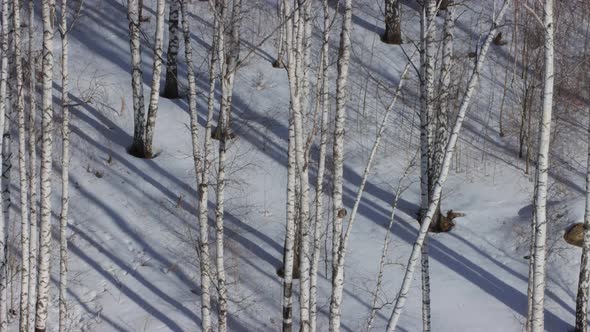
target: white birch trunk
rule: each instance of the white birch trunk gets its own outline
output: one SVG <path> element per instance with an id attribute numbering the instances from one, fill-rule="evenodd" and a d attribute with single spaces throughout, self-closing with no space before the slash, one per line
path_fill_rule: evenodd
<path id="1" fill-rule="evenodd" d="M 160 78 L 162 66 L 164 27 L 165 0 L 157 0 L 156 13 L 156 29 L 154 41 L 154 54 L 152 76 L 150 97 L 147 116 L 147 122 L 145 130 L 144 158 L 153 158 L 153 139 L 157 115 L 160 90 Z"/>
<path id="2" fill-rule="evenodd" d="M 449 140 L 446 145 L 441 172 L 437 178 L 433 189 L 431 201 L 426 214 L 422 216 L 423 219 L 421 223 L 420 230 L 409 259 L 403 281 L 396 301 L 394 309 L 388 323 L 387 331 L 392 332 L 395 330 L 406 301 L 413 277 L 414 269 L 430 224 L 437 210 L 441 198 L 442 186 L 446 180 L 449 170 L 453 153 L 469 103 L 477 85 L 480 71 L 485 59 L 492 40 L 497 30 L 497 22 L 502 19 L 510 1 L 505 0 L 499 12 L 496 17 L 481 49 L 471 76 L 457 115 Z"/>
<path id="3" fill-rule="evenodd" d="M 140 157 L 144 155 L 145 135 L 145 111 L 143 87 L 141 50 L 140 27 L 141 22 L 140 11 L 140 6 L 137 0 L 128 0 L 128 11 L 127 16 L 129 21 L 130 43 L 131 62 L 132 86 L 134 116 L 134 128 L 133 143 L 129 150 L 131 154 Z"/>
<path id="4" fill-rule="evenodd" d="M 535 228 L 532 305 L 531 319 L 533 332 L 544 332 L 544 303 L 545 281 L 546 246 L 547 228 L 546 207 L 548 183 L 549 157 L 550 134 L 553 98 L 554 68 L 554 34 L 553 11 L 553 0 L 544 0 L 544 19 L 543 23 L 545 40 L 544 47 L 544 76 L 542 118 L 541 118 L 539 135 L 536 180 Z"/>
<path id="5" fill-rule="evenodd" d="M 322 0 L 324 19 L 322 44 L 320 66 L 320 78 L 318 82 L 320 89 L 318 105 L 321 110 L 319 155 L 315 197 L 315 215 L 313 229 L 313 235 L 312 256 L 310 270 L 310 331 L 315 332 L 317 327 L 317 274 L 318 274 L 321 245 L 322 214 L 323 210 L 323 185 L 325 172 L 326 154 L 328 139 L 329 93 L 329 41 L 331 24 L 328 0 Z"/>
<path id="6" fill-rule="evenodd" d="M 55 10 L 55 4 L 53 0 L 42 0 L 43 39 L 43 70 L 42 123 L 42 136 L 41 169 L 40 175 L 41 179 L 41 187 L 40 196 L 41 208 L 39 267 L 39 276 L 36 309 L 36 315 L 35 326 L 36 332 L 45 332 L 48 311 L 49 299 L 50 268 L 51 254 L 50 248 L 51 246 L 51 189 L 53 134 L 53 106 L 52 102 L 53 66 L 53 41 L 54 29 L 53 22 Z"/>
<path id="7" fill-rule="evenodd" d="M 310 294 L 310 223 L 308 163 L 306 156 L 305 138 L 307 135 L 303 126 L 304 111 L 306 103 L 306 90 L 309 89 L 307 79 L 308 51 L 311 29 L 308 25 L 309 21 L 306 15 L 310 5 L 309 1 L 297 0 L 295 6 L 296 14 L 292 24 L 288 28 L 288 35 L 287 52 L 289 61 L 287 67 L 290 91 L 290 119 L 294 132 L 294 144 L 295 162 L 297 174 L 296 179 L 300 189 L 297 199 L 300 238 L 299 245 L 300 289 L 300 331 L 305 332 L 310 330 L 309 314 Z"/>
<path id="8" fill-rule="evenodd" d="M 584 240 L 582 250 L 578 286 L 576 301 L 576 315 L 575 332 L 587 332 L 588 328 L 588 302 L 590 283 L 590 272 L 589 259 L 588 259 L 590 252 L 590 127 L 589 125 L 588 136 L 588 154 L 587 163 L 586 186 L 586 199 L 584 219 Z M 590 113 L 590 109 L 586 109 L 586 112 Z"/>
<path id="9" fill-rule="evenodd" d="M 14 31 L 13 35 L 14 51 L 14 58 L 16 81 L 16 105 L 18 124 L 19 147 L 18 152 L 19 183 L 20 193 L 21 231 L 21 269 L 20 267 L 21 276 L 19 331 L 26 332 L 28 328 L 28 315 L 29 303 L 28 294 L 29 288 L 28 284 L 29 280 L 29 236 L 28 203 L 28 189 L 27 176 L 26 153 L 26 136 L 25 119 L 23 77 L 22 58 L 21 17 L 19 0 L 13 1 L 13 25 Z"/>
<path id="10" fill-rule="evenodd" d="M 233 88 L 233 75 L 227 61 L 227 46 L 225 43 L 225 25 L 227 9 L 227 0 L 222 0 L 218 2 L 217 14 L 220 20 L 220 28 L 222 29 L 219 34 L 219 57 L 222 75 L 222 92 L 218 128 L 220 132 L 218 150 L 218 166 L 216 192 L 215 227 L 216 257 L 216 273 L 218 296 L 218 331 L 223 332 L 227 331 L 227 320 L 228 304 L 225 269 L 224 264 L 224 212 L 225 168 L 227 141 L 229 137 L 228 130 L 228 114 L 231 110 L 231 91 Z"/>
<path id="11" fill-rule="evenodd" d="M 69 127 L 69 84 L 68 67 L 69 61 L 68 38 L 67 15 L 67 0 L 61 0 L 61 21 L 60 32 L 62 41 L 61 45 L 62 49 L 62 64 L 61 68 L 62 84 L 62 90 L 61 103 L 63 120 L 62 127 L 62 139 L 63 143 L 62 150 L 62 172 L 61 176 L 62 184 L 62 191 L 60 221 L 60 266 L 59 289 L 59 332 L 66 332 L 67 308 L 67 299 L 68 245 L 67 236 L 68 220 L 69 198 L 69 185 L 70 143 L 69 136 L 70 132 Z"/>
<path id="12" fill-rule="evenodd" d="M 0 200 L 0 332 L 7 332 L 7 294 L 6 290 L 7 280 L 7 241 L 8 229 L 4 227 L 9 224 L 6 221 L 5 206 L 4 191 Z M 0 73 L 0 127 L 6 133 L 5 126 L 9 121 L 6 121 L 7 95 L 8 63 L 8 31 L 9 27 L 8 20 L 9 15 L 8 10 L 8 0 L 2 0 L 2 33 L 0 43 L 1 52 Z M 0 139 L 0 146 L 2 146 L 2 161 L 4 166 L 4 143 L 4 132 Z M 5 179 L 2 176 L 2 190 L 4 190 Z M 4 175 L 4 168 L 2 168 L 2 175 Z"/>
<path id="13" fill-rule="evenodd" d="M 333 191 L 332 195 L 333 205 L 333 217 L 332 264 L 333 268 L 332 279 L 332 293 L 330 305 L 330 317 L 329 328 L 331 332 L 335 332 L 339 330 L 340 326 L 342 297 L 340 289 L 343 287 L 344 279 L 343 267 L 338 267 L 338 260 L 341 242 L 343 220 L 346 214 L 343 204 L 343 168 L 344 146 L 344 135 L 346 115 L 347 84 L 350 58 L 351 41 L 350 41 L 352 14 L 352 0 L 345 0 L 344 5 L 344 14 L 340 38 L 339 55 L 337 63 L 336 102 L 336 111 L 333 148 L 333 161 L 334 165 L 333 176 Z"/>
<path id="14" fill-rule="evenodd" d="M 29 277 L 29 327 L 34 326 L 34 318 L 36 296 L 37 278 L 38 225 L 37 202 L 37 179 L 36 162 L 37 158 L 36 151 L 36 139 L 37 135 L 36 124 L 36 77 L 35 73 L 36 69 L 35 62 L 35 58 L 33 53 L 35 20 L 34 19 L 34 0 L 28 0 L 29 46 L 29 52 L 28 56 L 29 68 L 29 119 L 29 129 L 28 133 L 29 139 L 29 186 L 30 198 L 29 202 L 30 214 L 30 222 Z"/>
<path id="15" fill-rule="evenodd" d="M 296 171 L 295 144 L 295 134 L 293 118 L 289 115 L 288 144 L 287 183 L 286 218 L 286 223 L 283 264 L 283 307 L 282 311 L 283 317 L 283 323 L 282 332 L 292 332 L 292 294 L 295 253 L 295 240 L 296 224 L 295 220 L 296 214 Z M 285 17 L 285 50 L 289 58 L 288 71 L 288 75 L 291 67 L 291 61 L 295 61 L 291 57 L 293 38 L 293 32 L 294 18 L 288 15 L 291 11 L 289 0 L 282 0 Z M 291 80 L 289 77 L 290 91 L 291 93 Z"/>
<path id="16" fill-rule="evenodd" d="M 194 163 L 198 189 L 199 209 L 198 215 L 200 231 L 199 240 L 199 249 L 201 276 L 201 326 L 203 331 L 208 332 L 212 331 L 211 320 L 210 279 L 210 262 L 208 228 L 208 189 L 207 178 L 209 161 L 208 156 L 212 110 L 212 99 L 208 100 L 210 105 L 208 112 L 206 133 L 204 137 L 205 143 L 203 154 L 204 161 L 200 159 L 198 144 L 198 124 L 197 101 L 197 89 L 192 57 L 192 48 L 190 32 L 190 24 L 188 18 L 188 9 L 186 5 L 186 1 L 181 0 L 182 27 L 185 45 L 185 59 L 186 57 L 189 90 L 188 92 L 189 108 L 191 120 L 191 138 L 193 150 Z M 210 65 L 210 89 L 214 89 L 214 70 L 216 54 L 216 37 L 214 37 L 212 49 L 212 59 Z M 217 34 L 217 19 L 215 25 L 215 34 Z"/>
<path id="17" fill-rule="evenodd" d="M 428 208 L 434 177 L 435 162 L 433 156 L 433 144 L 434 146 L 433 132 L 435 127 L 434 122 L 434 109 L 433 104 L 435 48 L 434 42 L 435 34 L 435 16 L 437 9 L 437 0 L 427 0 L 423 2 L 423 10 L 421 26 L 423 49 L 423 53 L 421 65 L 422 76 L 421 83 L 421 113 L 420 117 L 421 125 L 421 155 L 422 161 L 421 166 L 421 189 L 426 191 L 422 193 L 422 216 Z M 429 272 L 428 249 L 426 239 L 421 249 L 422 299 L 422 312 L 423 332 L 430 332 L 430 287 Z"/>

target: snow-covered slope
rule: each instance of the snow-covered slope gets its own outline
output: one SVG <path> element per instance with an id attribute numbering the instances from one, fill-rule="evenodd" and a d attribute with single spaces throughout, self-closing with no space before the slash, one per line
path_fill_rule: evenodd
<path id="1" fill-rule="evenodd" d="M 155 141 L 159 155 L 153 160 L 138 160 L 125 152 L 131 142 L 132 118 L 128 30 L 124 0 L 88 0 L 72 34 L 71 55 L 75 107 L 72 116 L 71 222 L 70 233 L 70 323 L 72 330 L 119 331 L 200 331 L 198 260 L 196 249 L 195 187 L 188 127 L 189 120 L 186 101 L 161 99 Z M 532 181 L 523 171 L 523 162 L 515 158 L 512 136 L 499 138 L 496 119 L 508 49 L 494 46 L 482 78 L 482 85 L 470 113 L 444 195 L 443 208 L 467 213 L 452 232 L 428 236 L 431 259 L 432 317 L 434 331 L 522 331 L 526 313 L 529 223 Z M 272 38 L 251 56 L 238 74 L 234 96 L 235 121 L 239 137 L 231 143 L 227 220 L 227 263 L 230 298 L 230 329 L 234 331 L 275 331 L 280 328 L 281 282 L 275 270 L 281 264 L 285 213 L 288 87 L 285 71 L 270 67 L 275 53 Z M 418 91 L 415 74 L 392 118 L 386 141 L 382 145 L 375 169 L 369 180 L 352 236 L 347 261 L 342 331 L 364 330 L 395 185 L 417 149 L 418 136 L 416 108 Z M 345 167 L 345 202 L 351 206 L 376 128 L 376 122 L 393 92 L 406 59 L 399 47 L 382 45 L 378 38 L 382 25 L 379 3 L 366 0 L 354 2 L 353 57 Z M 550 208 L 563 212 L 562 223 L 554 227 L 555 249 L 550 259 L 546 329 L 555 332 L 569 330 L 574 320 L 574 302 L 579 252 L 560 243 L 560 230 L 566 223 L 580 220 L 579 188 L 583 188 L 583 177 L 554 177 L 574 194 L 560 196 Z M 409 181 L 414 184 L 401 196 L 386 273 L 375 330 L 382 330 L 386 324 L 417 229 L 415 220 L 419 199 L 418 169 L 414 168 Z M 207 60 L 212 22 L 207 2 L 194 1 L 191 5 L 195 63 L 199 68 L 200 110 L 204 112 Z M 480 6 L 492 6 L 484 1 L 474 3 L 475 8 L 463 8 L 459 21 L 457 57 L 461 67 L 469 68 L 466 54 L 477 44 L 478 36 L 488 28 L 489 15 L 479 16 Z M 275 4 L 267 1 L 248 2 L 244 27 L 244 49 L 250 49 L 275 28 Z M 421 330 L 419 275 L 400 323 L 400 331 Z M 327 330 L 329 284 L 324 267 L 320 269 L 319 331 Z M 414 37 L 418 28 L 414 2 L 404 3 L 405 30 Z M 143 52 L 145 92 L 151 79 L 151 51 Z M 144 26 L 147 38 L 154 35 L 149 23 Z M 55 205 L 57 210 L 59 186 L 55 183 Z M 156 1 L 148 0 L 144 4 L 152 9 Z M 57 309 L 57 298 L 52 296 L 52 309 Z M 59 265 L 53 260 L 54 278 Z M 337 45 L 337 33 L 333 33 L 333 46 Z M 81 102 L 92 95 L 92 103 Z"/>

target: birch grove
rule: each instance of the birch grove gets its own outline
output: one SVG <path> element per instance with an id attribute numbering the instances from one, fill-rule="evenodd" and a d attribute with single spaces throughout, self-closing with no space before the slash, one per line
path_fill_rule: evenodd
<path id="1" fill-rule="evenodd" d="M 590 285 L 590 114 L 588 64 L 590 44 L 590 5 L 579 1 L 489 1 L 421 0 L 339 1 L 285 0 L 254 2 L 239 0 L 129 0 L 124 3 L 97 4 L 95 0 L 2 0 L 0 46 L 0 119 L 2 155 L 0 214 L 0 332 L 117 330 L 228 331 L 238 330 L 331 331 L 466 330 L 492 321 L 501 329 L 520 328 L 530 332 L 571 330 L 587 332 Z M 566 228 L 583 211 L 583 221 Z M 561 247 L 561 240 L 582 250 Z M 53 45 L 56 29 L 62 43 Z"/>

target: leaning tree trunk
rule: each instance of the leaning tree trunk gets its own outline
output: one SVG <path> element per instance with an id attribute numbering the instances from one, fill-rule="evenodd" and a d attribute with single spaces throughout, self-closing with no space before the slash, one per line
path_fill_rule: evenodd
<path id="1" fill-rule="evenodd" d="M 165 0 L 158 0 L 156 10 L 156 29 L 154 43 L 154 57 L 153 64 L 151 88 L 149 104 L 147 116 L 147 122 L 145 132 L 145 136 L 144 155 L 141 157 L 148 158 L 153 158 L 153 142 L 158 106 L 160 87 L 160 77 L 162 64 L 164 24 Z"/>
<path id="2" fill-rule="evenodd" d="M 586 201 L 584 219 L 584 239 L 581 258 L 579 279 L 576 302 L 576 315 L 575 332 L 587 332 L 588 310 L 588 297 L 590 285 L 590 268 L 589 264 L 590 246 L 590 127 L 588 133 L 588 155 L 587 164 L 586 187 Z M 590 114 L 590 110 L 586 111 Z"/>
<path id="3" fill-rule="evenodd" d="M 132 145 L 129 149 L 130 154 L 140 157 L 145 155 L 144 147 L 145 143 L 145 110 L 143 90 L 143 86 L 141 50 L 141 34 L 140 30 L 141 18 L 140 12 L 141 6 L 137 0 L 128 0 L 128 11 L 127 16 L 129 21 L 131 64 L 133 105 L 134 113 L 134 132 Z"/>
<path id="4" fill-rule="evenodd" d="M 488 34 L 482 47 L 468 84 L 455 121 L 449 140 L 446 145 L 441 172 L 437 178 L 433 189 L 431 202 L 425 215 L 421 216 L 422 220 L 418 236 L 413 247 L 399 293 L 387 327 L 387 332 L 393 332 L 397 325 L 406 301 L 413 277 L 414 270 L 427 233 L 436 211 L 441 198 L 442 188 L 448 174 L 453 154 L 467 109 L 476 87 L 483 63 L 492 40 L 497 30 L 497 22 L 502 19 L 510 1 L 505 0 L 500 11 L 492 24 L 492 28 Z"/>
<path id="5" fill-rule="evenodd" d="M 46 325 L 49 301 L 49 285 L 50 281 L 51 241 L 51 175 L 52 171 L 53 125 L 52 84 L 53 86 L 53 37 L 54 33 L 53 18 L 55 11 L 55 4 L 53 0 L 42 0 L 42 7 L 43 35 L 43 73 L 42 122 L 42 136 L 41 169 L 40 175 L 41 189 L 40 194 L 41 208 L 39 267 L 38 285 L 35 326 L 36 332 L 42 332 L 46 331 Z"/>
<path id="6" fill-rule="evenodd" d="M 169 41 L 167 53 L 166 74 L 165 86 L 163 95 L 165 98 L 174 99 L 179 98 L 178 83 L 178 79 L 177 58 L 180 40 L 179 35 L 179 18 L 180 2 L 183 0 L 171 0 L 170 4 L 168 26 L 169 24 Z"/>
<path id="7" fill-rule="evenodd" d="M 381 39 L 384 43 L 391 44 L 402 44 L 401 25 L 401 5 L 400 0 L 385 0 L 385 31 L 381 37 Z"/>
<path id="8" fill-rule="evenodd" d="M 550 135 L 553 97 L 554 69 L 554 45 L 553 0 L 544 0 L 544 17 L 543 21 L 545 42 L 544 47 L 544 72 L 543 103 L 539 137 L 538 142 L 539 146 L 538 151 L 536 178 L 535 217 L 534 256 L 533 275 L 532 307 L 529 313 L 532 332 L 544 332 L 544 307 L 546 248 L 547 226 L 546 209 L 548 182 L 549 156 Z"/>
<path id="9" fill-rule="evenodd" d="M 21 232 L 21 266 L 20 270 L 21 274 L 20 309 L 19 330 L 22 332 L 28 331 L 28 315 L 29 303 L 28 294 L 29 288 L 28 284 L 29 280 L 29 230 L 28 209 L 27 205 L 28 201 L 28 189 L 26 165 L 26 134 L 25 123 L 24 100 L 23 77 L 21 43 L 21 23 L 20 4 L 18 0 L 15 0 L 12 7 L 13 11 L 13 27 L 14 59 L 16 82 L 16 104 L 18 127 L 19 146 L 18 153 L 19 184 L 20 192 Z"/>
<path id="10" fill-rule="evenodd" d="M 63 143 L 62 150 L 62 173 L 61 177 L 62 183 L 62 191 L 60 221 L 60 266 L 59 289 L 59 332 L 66 332 L 67 308 L 67 301 L 66 296 L 67 291 L 68 251 L 67 231 L 68 225 L 69 193 L 69 184 L 70 144 L 69 136 L 70 132 L 69 127 L 69 88 L 68 65 L 69 61 L 68 38 L 67 15 L 67 0 L 61 0 L 61 20 L 60 31 L 62 42 L 62 66 L 61 70 L 62 82 L 62 92 L 61 103 L 63 120 L 62 125 L 62 139 Z"/>
<path id="11" fill-rule="evenodd" d="M 8 323 L 7 318 L 7 294 L 6 290 L 7 280 L 7 273 L 6 268 L 8 263 L 6 258 L 7 248 L 7 238 L 8 232 L 6 219 L 4 194 L 3 192 L 0 201 L 0 332 L 6 332 Z M 0 37 L 1 58 L 0 65 L 0 128 L 6 133 L 5 126 L 8 122 L 6 119 L 7 97 L 8 61 L 8 31 L 9 27 L 8 20 L 9 15 L 8 10 L 8 0 L 2 0 L 2 34 Z M 4 143 L 4 133 L 0 138 L 0 146 L 2 146 L 2 163 L 4 166 Z M 2 176 L 2 190 L 4 190 L 4 185 L 5 181 L 4 176 Z M 2 175 L 4 175 L 4 167 L 1 168 Z"/>

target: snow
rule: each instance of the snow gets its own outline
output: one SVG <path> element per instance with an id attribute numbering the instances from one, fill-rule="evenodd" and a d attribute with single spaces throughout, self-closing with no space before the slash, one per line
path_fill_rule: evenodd
<path id="1" fill-rule="evenodd" d="M 73 101 L 82 105 L 72 108 L 72 138 L 69 299 L 71 329 L 77 331 L 198 331 L 200 326 L 198 257 L 195 248 L 197 238 L 196 199 L 186 101 L 161 99 L 154 140 L 158 157 L 143 161 L 127 154 L 133 127 L 128 29 L 124 2 L 113 0 L 86 0 L 82 16 L 76 23 L 70 42 Z M 498 47 L 493 47 L 462 137 L 450 177 L 443 192 L 443 208 L 466 213 L 451 233 L 429 235 L 433 331 L 519 331 L 524 329 L 528 270 L 528 245 L 532 176 L 523 174 L 524 162 L 515 158 L 516 139 L 498 137 L 497 118 L 506 60 Z M 229 322 L 231 331 L 279 331 L 281 324 L 281 280 L 275 273 L 282 260 L 285 211 L 288 89 L 285 70 L 271 68 L 274 52 L 272 37 L 238 72 L 234 97 L 234 121 L 238 127 L 238 138 L 230 143 L 226 218 L 228 291 L 231 296 Z M 366 322 L 395 185 L 418 147 L 415 74 L 392 118 L 388 134 L 379 151 L 352 234 L 346 265 L 342 331 L 363 331 Z M 353 49 L 345 166 L 345 202 L 350 209 L 378 121 L 394 90 L 406 59 L 397 47 L 380 44 L 376 32 L 382 32 L 379 4 L 366 0 L 354 2 Z M 551 229 L 554 250 L 550 257 L 546 310 L 546 330 L 558 332 L 572 329 L 580 250 L 564 245 L 561 229 L 582 219 L 583 159 L 573 166 L 581 173 L 551 178 L 566 187 L 569 194 L 559 195 L 549 209 L 564 213 Z M 418 227 L 415 218 L 420 199 L 418 168 L 413 169 L 410 180 L 413 184 L 400 198 L 381 299 L 385 304 L 376 317 L 375 331 L 385 328 Z M 211 18 L 206 1 L 190 4 L 199 90 L 199 113 L 205 112 L 207 54 L 210 41 Z M 276 22 L 273 2 L 248 2 L 243 45 L 247 50 L 269 33 Z M 400 332 L 421 330 L 419 278 L 418 274 L 399 325 Z M 473 46 L 490 19 L 482 19 L 482 27 L 476 26 L 479 8 L 460 16 L 458 41 Z M 330 287 L 321 258 L 318 331 L 327 331 Z M 151 75 L 151 41 L 144 40 L 144 89 L 148 97 Z M 410 35 L 417 34 L 416 14 L 404 4 L 404 20 Z M 57 322 L 57 289 L 53 285 L 49 322 Z M 59 182 L 54 179 L 54 212 L 58 215 Z M 52 262 L 53 282 L 58 278 L 57 247 Z M 153 38 L 153 24 L 143 25 L 146 37 Z M 179 71 L 184 83 L 185 69 L 181 55 Z M 94 95 L 91 104 L 81 103 L 88 93 Z M 363 110 L 364 89 L 368 87 L 368 102 Z M 580 156 L 584 143 L 569 153 Z M 332 34 L 332 52 L 338 41 L 337 33 Z M 367 81 L 367 71 L 379 82 Z M 152 9 L 144 10 L 154 23 Z M 155 0 L 143 3 L 153 9 Z M 467 49 L 456 51 L 462 58 Z M 61 169 L 56 157 L 56 172 Z"/>

